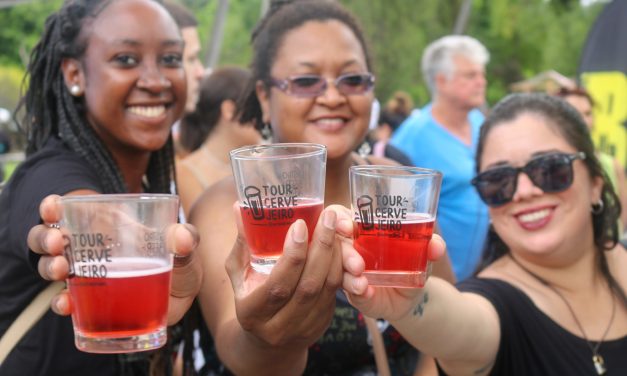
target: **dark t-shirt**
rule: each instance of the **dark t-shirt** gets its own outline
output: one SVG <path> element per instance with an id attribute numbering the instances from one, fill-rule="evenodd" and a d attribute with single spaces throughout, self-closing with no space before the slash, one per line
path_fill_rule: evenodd
<path id="1" fill-rule="evenodd" d="M 26 240 L 29 229 L 40 222 L 38 208 L 43 198 L 51 194 L 62 195 L 78 189 L 102 190 L 96 172 L 83 159 L 67 148 L 57 138 L 51 138 L 42 150 L 32 155 L 18 167 L 0 195 L 0 333 L 2 336 L 9 326 L 34 298 L 34 297 L 49 284 L 39 276 L 36 267 L 36 256 L 28 249 Z M 70 317 L 60 317 L 49 310 L 26 334 L 9 355 L 0 368 L 0 375 L 116 375 L 116 357 L 112 355 L 98 355 L 79 352 L 74 345 L 73 331 Z"/>
<path id="2" fill-rule="evenodd" d="M 523 376 L 530 375 L 583 376 L 596 375 L 591 350 L 584 339 L 566 330 L 537 308 L 530 298 L 519 289 L 503 281 L 494 279 L 471 278 L 462 282 L 458 285 L 460 291 L 474 292 L 488 299 L 495 307 L 500 319 L 501 339 L 497 356 L 491 375 Z M 617 339 L 604 341 L 600 347 L 599 352 L 604 359 L 607 370 L 606 376 L 627 376 L 627 336 Z"/>

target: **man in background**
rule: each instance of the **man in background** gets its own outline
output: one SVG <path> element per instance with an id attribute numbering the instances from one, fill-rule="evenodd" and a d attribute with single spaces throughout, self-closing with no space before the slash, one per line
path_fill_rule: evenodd
<path id="1" fill-rule="evenodd" d="M 181 32 L 185 45 L 183 53 L 183 64 L 186 75 L 187 85 L 187 98 L 185 112 L 193 112 L 198 98 L 200 81 L 204 74 L 204 68 L 199 56 L 201 48 L 198 32 L 198 22 L 194 15 L 187 9 L 181 5 L 170 2 L 165 2 L 164 5 L 177 24 Z M 178 143 L 179 129 L 178 121 L 173 127 L 173 135 L 177 157 L 181 157 L 187 154 L 187 151 L 183 150 Z"/>
<path id="2" fill-rule="evenodd" d="M 485 67 L 489 59 L 489 52 L 478 40 L 467 36 L 455 35 L 441 38 L 433 42 L 425 49 L 422 59 L 422 71 L 431 94 L 431 102 L 416 115 L 408 117 L 394 134 L 391 143 L 407 155 L 415 166 L 439 170 L 443 173 L 443 178 L 437 220 L 442 235 L 447 243 L 448 251 L 456 278 L 462 280 L 472 275 L 480 259 L 489 223 L 487 208 L 480 199 L 470 182 L 476 171 L 475 157 L 480 127 L 485 117 L 479 109 L 485 105 L 486 82 Z"/>

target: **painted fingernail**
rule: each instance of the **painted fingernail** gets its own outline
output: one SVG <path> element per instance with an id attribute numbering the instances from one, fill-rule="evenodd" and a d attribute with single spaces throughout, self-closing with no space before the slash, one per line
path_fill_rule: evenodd
<path id="1" fill-rule="evenodd" d="M 293 227 L 292 234 L 292 238 L 294 242 L 299 243 L 304 243 L 306 239 L 306 228 L 305 224 L 303 220 L 297 220 L 294 226 Z"/>
<path id="2" fill-rule="evenodd" d="M 337 216 L 335 212 L 332 210 L 328 210 L 324 212 L 323 223 L 326 228 L 333 230 L 335 229 Z"/>

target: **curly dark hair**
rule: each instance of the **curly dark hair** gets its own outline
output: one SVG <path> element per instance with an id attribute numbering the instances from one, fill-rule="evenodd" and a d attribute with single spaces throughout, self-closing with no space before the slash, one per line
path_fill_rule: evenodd
<path id="1" fill-rule="evenodd" d="M 251 65 L 252 77 L 248 85 L 239 107 L 241 112 L 240 121 L 244 123 L 252 121 L 259 130 L 263 127 L 262 112 L 255 91 L 256 82 L 261 80 L 269 90 L 271 79 L 270 72 L 275 60 L 278 51 L 286 34 L 290 31 L 309 21 L 321 21 L 336 20 L 347 26 L 354 34 L 360 43 L 364 52 L 368 69 L 372 71 L 372 64 L 367 44 L 360 26 L 356 19 L 336 1 L 324 0 L 276 0 L 271 3 L 270 9 L 254 30 L 251 39 L 253 47 L 253 59 Z"/>
<path id="2" fill-rule="evenodd" d="M 542 117 L 550 127 L 558 133 L 567 142 L 577 150 L 585 153 L 586 157 L 583 161 L 591 177 L 599 177 L 603 179 L 603 186 L 601 195 L 604 205 L 599 212 L 591 213 L 594 241 L 597 251 L 597 261 L 603 274 L 613 290 L 617 292 L 622 298 L 623 304 L 627 305 L 625 298 L 625 293 L 610 273 L 604 251 L 614 248 L 618 242 L 619 234 L 618 221 L 621 211 L 620 201 L 610 181 L 602 167 L 595 153 L 595 148 L 588 128 L 579 114 L 574 108 L 559 98 L 545 94 L 533 93 L 531 94 L 511 94 L 500 101 L 492 110 L 482 126 L 476 156 L 477 174 L 481 168 L 480 163 L 487 137 L 492 129 L 502 124 L 513 120 L 524 114 L 531 114 Z M 482 269 L 510 251 L 491 225 L 489 232 L 481 264 L 478 270 Z"/>
<path id="3" fill-rule="evenodd" d="M 127 188 L 119 168 L 106 147 L 86 119 L 86 111 L 83 97 L 73 97 L 66 87 L 61 69 L 61 62 L 67 58 L 81 59 L 85 53 L 89 37 L 87 27 L 113 0 L 66 0 L 60 10 L 49 16 L 39 43 L 34 47 L 22 86 L 23 96 L 15 113 L 25 112 L 18 126 L 28 134 L 27 156 L 41 149 L 50 137 L 58 137 L 96 170 L 101 173 L 104 193 L 117 193 L 126 192 Z M 174 168 L 174 154 L 171 138 L 163 148 L 152 154 L 146 174 L 147 179 L 145 188 L 147 192 L 170 192 L 170 183 Z M 158 3 L 162 1 L 152 0 Z"/>

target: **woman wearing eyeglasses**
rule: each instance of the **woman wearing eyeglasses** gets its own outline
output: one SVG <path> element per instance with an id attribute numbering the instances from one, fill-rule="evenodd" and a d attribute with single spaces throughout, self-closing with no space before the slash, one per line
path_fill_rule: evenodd
<path id="1" fill-rule="evenodd" d="M 597 159 L 586 125 L 574 110 L 559 99 L 539 94 L 517 94 L 503 99 L 492 111 L 482 128 L 477 154 L 478 175 L 472 181 L 489 207 L 493 228 L 488 241 L 484 266 L 477 276 L 461 283 L 456 288 L 437 278 L 430 278 L 424 289 L 409 290 L 368 288 L 361 290 L 351 288 L 351 283 L 358 275 L 346 273 L 344 285 L 352 302 L 366 314 L 386 318 L 418 349 L 436 358 L 442 370 L 451 375 L 623 375 L 627 369 L 627 252 L 617 244 L 617 218 L 620 213 L 620 204 Z"/>
<path id="2" fill-rule="evenodd" d="M 237 198 L 233 179 L 217 183 L 202 196 L 192 211 L 190 219 L 202 235 L 198 250 L 203 260 L 205 275 L 199 298 L 203 315 L 214 338 L 222 362 L 234 373 L 240 375 L 276 375 L 371 374 L 377 371 L 363 316 L 351 306 L 339 288 L 342 282 L 343 265 L 357 271 L 363 268 L 363 261 L 357 258 L 342 259 L 342 247 L 351 247 L 352 239 L 338 235 L 352 232 L 351 216 L 337 206 L 326 209 L 321 215 L 308 247 L 304 222 L 298 220 L 288 232 L 283 255 L 267 278 L 250 271 L 245 240 L 238 236 L 236 224 L 242 221 L 232 207 Z M 350 207 L 348 172 L 350 166 L 367 163 L 394 163 L 388 160 L 373 158 L 368 162 L 352 152 L 363 140 L 368 129 L 375 80 L 361 31 L 352 16 L 335 1 L 276 2 L 253 35 L 254 58 L 251 66 L 253 78 L 240 121 L 254 121 L 258 129 L 271 132 L 273 143 L 303 142 L 324 144 L 327 149 L 325 207 L 334 204 Z M 397 375 L 413 375 L 417 352 L 392 328 L 382 325 L 383 339 L 388 348 L 389 365 Z"/>

